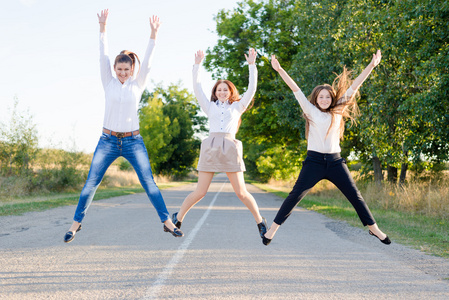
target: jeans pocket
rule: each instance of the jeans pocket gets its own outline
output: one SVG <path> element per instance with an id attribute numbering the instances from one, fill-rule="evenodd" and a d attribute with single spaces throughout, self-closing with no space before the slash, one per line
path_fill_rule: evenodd
<path id="1" fill-rule="evenodd" d="M 140 133 L 136 135 L 133 135 L 133 138 L 136 139 L 143 139 L 143 138 L 140 134 Z"/>
<path id="2" fill-rule="evenodd" d="M 110 137 L 110 135 L 105 133 L 102 133 L 101 137 L 99 138 L 103 140 L 108 140 Z"/>

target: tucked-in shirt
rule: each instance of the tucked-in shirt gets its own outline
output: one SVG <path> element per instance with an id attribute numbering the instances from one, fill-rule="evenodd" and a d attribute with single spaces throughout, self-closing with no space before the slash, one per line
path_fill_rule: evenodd
<path id="1" fill-rule="evenodd" d="M 106 33 L 100 33 L 100 64 L 101 78 L 105 94 L 105 110 L 103 127 L 110 130 L 118 132 L 127 132 L 134 131 L 139 129 L 139 122 L 137 112 L 139 102 L 142 94 L 149 80 L 149 73 L 155 45 L 155 40 L 150 38 L 146 51 L 145 56 L 141 64 L 139 72 L 136 76 L 132 76 L 122 84 L 113 74 L 109 57 L 108 56 L 108 48 L 107 37 Z M 134 72 L 137 73 L 137 63 Z"/>
<path id="2" fill-rule="evenodd" d="M 329 113 L 320 111 L 316 106 L 309 102 L 301 90 L 294 93 L 294 94 L 300 105 L 303 111 L 309 120 L 308 145 L 306 149 L 322 153 L 337 153 L 341 152 L 340 143 L 340 124 L 342 119 L 342 115 L 338 113 L 334 113 L 334 118 L 331 129 L 329 130 L 333 116 Z M 350 87 L 339 101 L 340 102 L 349 100 L 349 99 L 354 92 L 352 88 Z"/>
<path id="3" fill-rule="evenodd" d="M 195 95 L 202 109 L 209 119 L 209 133 L 218 132 L 236 134 L 238 127 L 238 122 L 243 112 L 245 111 L 255 94 L 257 85 L 257 67 L 253 64 L 249 66 L 249 84 L 246 92 L 242 96 L 240 100 L 232 103 L 227 102 L 222 102 L 218 100 L 214 102 L 209 100 L 203 92 L 199 76 L 199 64 L 195 64 L 193 68 L 193 86 Z"/>

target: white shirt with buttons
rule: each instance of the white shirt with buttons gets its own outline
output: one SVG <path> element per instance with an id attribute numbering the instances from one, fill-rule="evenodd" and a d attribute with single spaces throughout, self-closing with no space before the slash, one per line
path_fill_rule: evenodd
<path id="1" fill-rule="evenodd" d="M 146 51 L 145 56 L 141 64 L 140 69 L 137 75 L 131 77 L 122 84 L 113 74 L 110 61 L 108 54 L 108 45 L 106 32 L 100 34 L 100 64 L 101 78 L 105 94 L 105 110 L 103 127 L 110 130 L 118 132 L 127 132 L 134 131 L 139 129 L 139 122 L 137 112 L 141 96 L 149 80 L 149 73 L 155 45 L 155 40 L 150 38 Z M 136 63 L 134 74 L 138 69 Z"/>
<path id="2" fill-rule="evenodd" d="M 199 64 L 195 64 L 193 67 L 193 86 L 195 95 L 202 109 L 208 117 L 209 121 L 209 132 L 212 133 L 218 132 L 236 134 L 240 117 L 249 105 L 255 94 L 257 86 L 257 67 L 253 64 L 249 66 L 249 84 L 247 90 L 243 95 L 239 101 L 234 102 L 231 104 L 227 101 L 224 103 L 218 100 L 214 102 L 210 101 L 203 92 L 199 76 Z"/>
<path id="3" fill-rule="evenodd" d="M 334 118 L 331 129 L 329 130 L 331 124 L 332 118 L 331 114 L 320 110 L 307 99 L 301 90 L 294 93 L 294 94 L 302 109 L 305 114 L 309 119 L 309 130 L 307 140 L 308 143 L 307 150 L 310 150 L 322 153 L 337 153 L 341 152 L 340 143 L 340 123 L 342 119 L 342 115 L 337 113 L 334 114 Z M 345 95 L 338 101 L 345 101 L 351 97 L 354 93 L 353 89 L 350 87 L 345 93 Z"/>

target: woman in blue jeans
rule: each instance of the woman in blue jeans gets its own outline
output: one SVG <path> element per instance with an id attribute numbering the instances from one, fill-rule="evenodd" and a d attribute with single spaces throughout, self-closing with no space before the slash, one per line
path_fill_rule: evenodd
<path id="1" fill-rule="evenodd" d="M 176 237 L 183 237 L 182 231 L 175 227 L 170 218 L 165 203 L 159 190 L 154 181 L 146 148 L 139 133 L 139 123 L 137 111 L 139 101 L 149 79 L 149 72 L 157 33 L 161 23 L 157 15 L 150 18 L 151 35 L 144 59 L 136 76 L 134 77 L 136 61 L 141 62 L 135 53 L 125 50 L 116 57 L 113 67 L 116 76 L 113 76 L 107 50 L 107 43 L 106 26 L 108 15 L 108 10 L 103 10 L 98 17 L 100 28 L 100 60 L 101 78 L 105 94 L 105 112 L 103 126 L 103 132 L 94 154 L 86 183 L 80 195 L 79 202 L 75 214 L 73 224 L 64 237 L 64 242 L 68 243 L 74 239 L 75 233 L 81 230 L 81 223 L 93 199 L 95 192 L 102 180 L 107 169 L 118 157 L 122 156 L 129 161 L 135 170 L 141 183 L 164 225 L 164 231 L 169 232 Z"/>
<path id="2" fill-rule="evenodd" d="M 327 179 L 336 185 L 342 192 L 354 207 L 363 225 L 369 227 L 369 234 L 376 237 L 384 244 L 390 244 L 391 242 L 387 235 L 380 230 L 361 194 L 357 188 L 344 160 L 340 155 L 340 140 L 343 136 L 345 119 L 352 119 L 357 112 L 355 97 L 358 89 L 371 72 L 381 62 L 381 53 L 379 49 L 374 55 L 370 63 L 352 83 L 349 79 L 349 73 L 344 69 L 342 74 L 338 76 L 333 85 L 325 84 L 315 87 L 308 100 L 298 86 L 282 67 L 273 54 L 271 63 L 273 67 L 293 92 L 300 105 L 306 119 L 307 155 L 297 180 L 292 190 L 281 206 L 270 228 L 262 238 L 265 245 L 270 243 L 279 227 L 284 223 L 297 205 L 314 185 L 323 179 Z"/>

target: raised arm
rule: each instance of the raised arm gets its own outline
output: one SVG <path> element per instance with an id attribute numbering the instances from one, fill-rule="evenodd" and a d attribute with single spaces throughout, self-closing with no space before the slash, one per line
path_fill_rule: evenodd
<path id="1" fill-rule="evenodd" d="M 192 75 L 193 79 L 193 86 L 195 97 L 197 98 L 198 102 L 200 105 L 205 114 L 208 115 L 209 108 L 211 104 L 211 103 L 206 96 L 202 88 L 200 79 L 199 78 L 199 69 L 202 62 L 205 56 L 203 51 L 199 50 L 195 53 L 195 63 L 193 67 Z"/>
<path id="2" fill-rule="evenodd" d="M 291 90 L 295 93 L 300 90 L 300 89 L 294 81 L 280 65 L 279 61 L 276 59 L 275 55 L 272 55 L 271 58 L 271 64 L 274 70 L 277 71 L 286 84 L 290 87 Z"/>
<path id="3" fill-rule="evenodd" d="M 352 90 L 355 91 L 357 90 L 370 74 L 373 69 L 380 63 L 381 59 L 381 51 L 377 50 L 368 66 L 364 69 L 360 75 L 354 80 L 351 86 Z"/>
<path id="4" fill-rule="evenodd" d="M 297 100 L 303 111 L 307 114 L 311 112 L 312 110 L 316 110 L 317 109 L 314 105 L 309 102 L 304 94 L 298 86 L 294 81 L 280 65 L 279 61 L 276 59 L 275 55 L 271 55 L 271 62 L 273 69 L 277 71 L 280 75 L 284 81 L 290 88 L 293 92 Z"/>
<path id="5" fill-rule="evenodd" d="M 242 111 L 244 111 L 248 106 L 251 101 L 254 97 L 257 87 L 257 69 L 255 63 L 257 55 L 256 49 L 250 48 L 248 52 L 248 56 L 246 53 L 244 54 L 247 61 L 249 65 L 249 80 L 248 87 L 246 91 L 242 97 L 240 101 L 236 102 L 240 105 Z"/>
<path id="6" fill-rule="evenodd" d="M 103 86 L 105 88 L 110 81 L 113 77 L 111 69 L 110 61 L 108 55 L 108 46 L 106 30 L 106 25 L 108 17 L 108 13 L 109 13 L 108 9 L 104 9 L 106 10 L 102 10 L 100 14 L 97 14 L 100 27 L 100 73 Z"/>
<path id="7" fill-rule="evenodd" d="M 151 62 L 152 62 L 155 43 L 159 29 L 162 24 L 158 16 L 152 16 L 149 20 L 151 29 L 151 33 L 149 42 L 146 51 L 144 58 L 140 67 L 139 73 L 137 74 L 136 79 L 138 86 L 143 90 L 146 86 L 149 80 L 149 73 L 151 66 Z"/>

